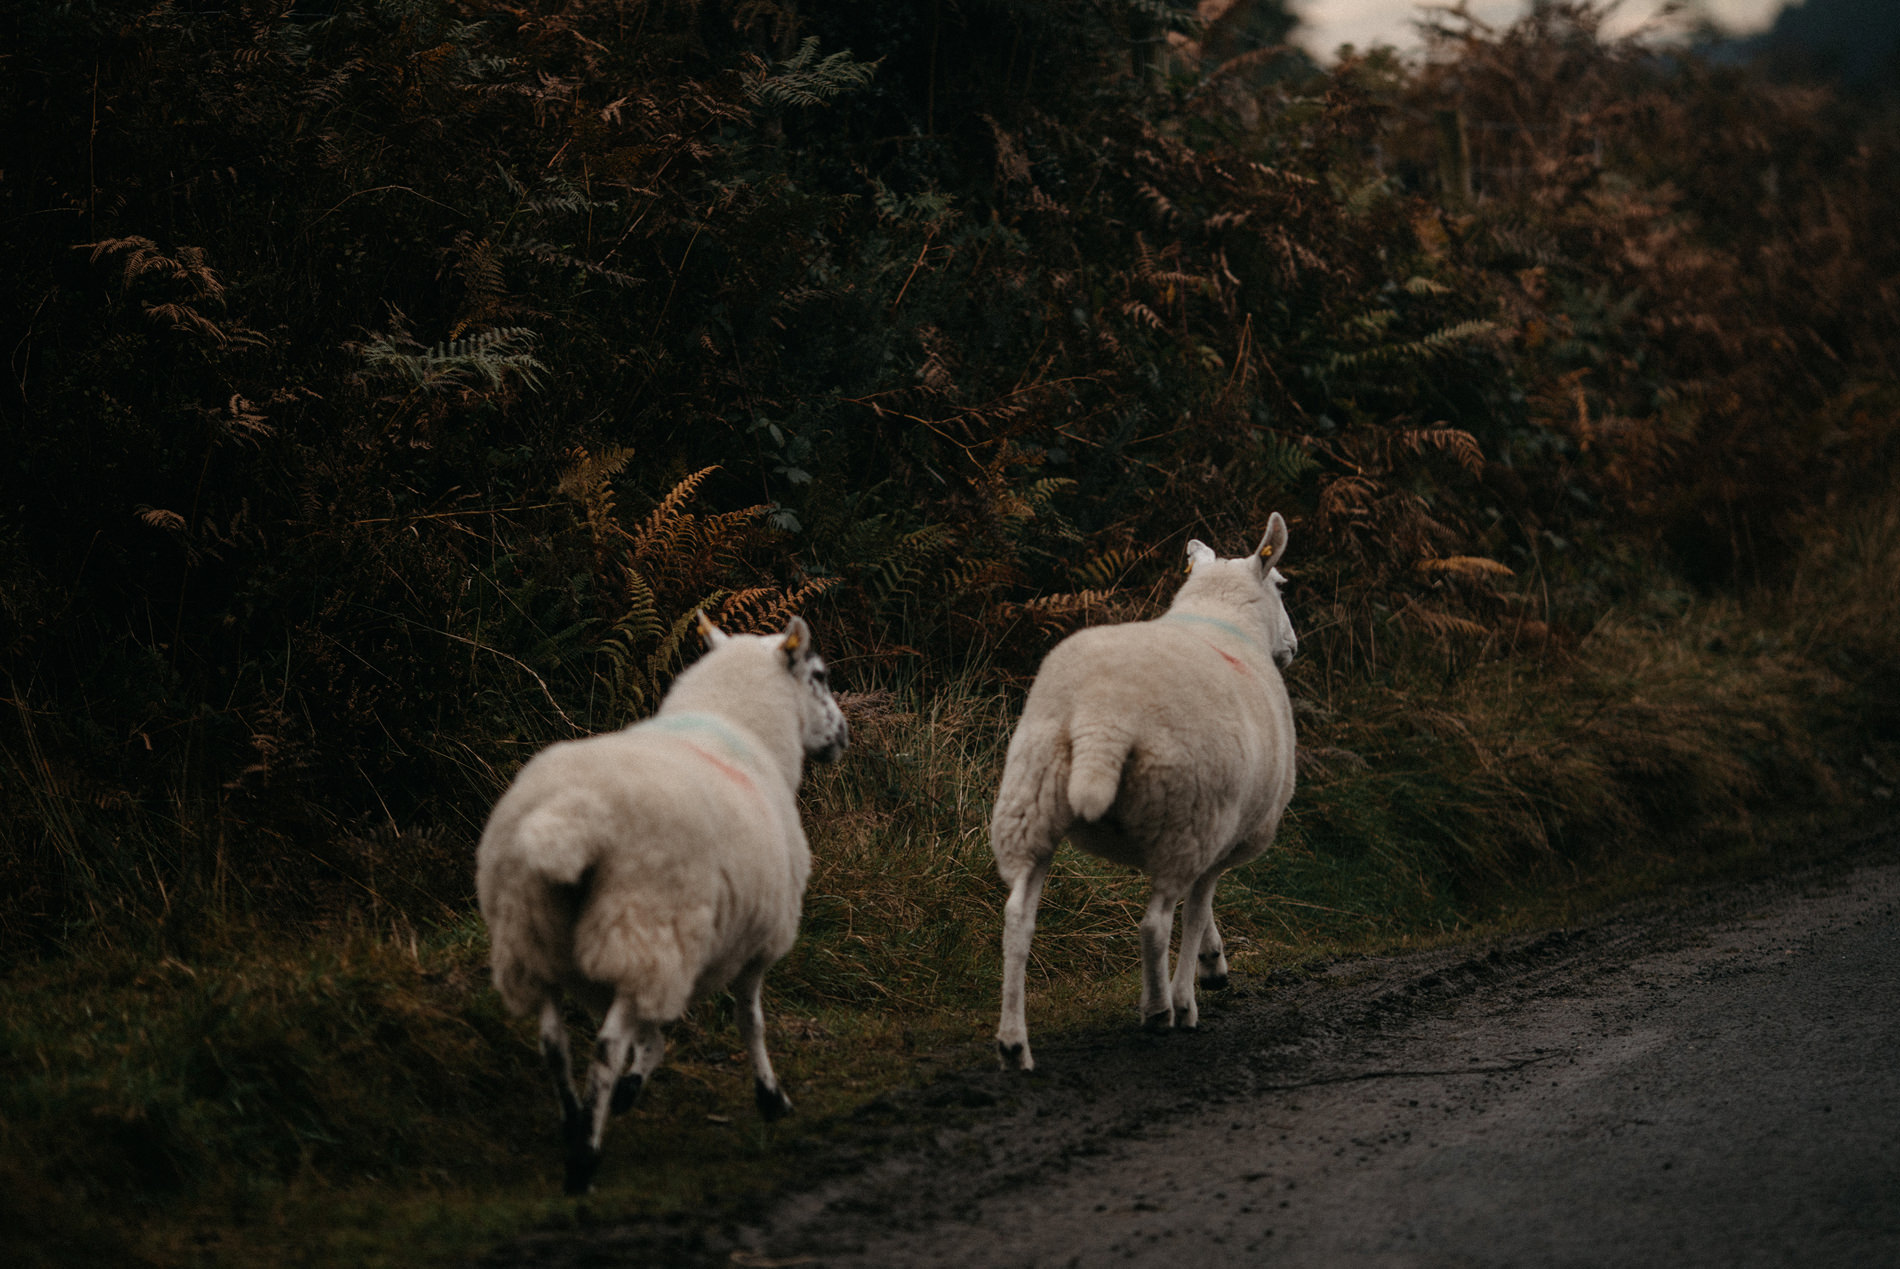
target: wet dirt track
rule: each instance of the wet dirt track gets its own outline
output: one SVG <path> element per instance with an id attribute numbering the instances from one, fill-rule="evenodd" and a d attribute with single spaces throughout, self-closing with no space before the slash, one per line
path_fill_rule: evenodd
<path id="1" fill-rule="evenodd" d="M 1329 1266 L 1686 1265 L 1900 1265 L 1900 870 L 1890 834 L 1855 867 L 1831 867 L 1625 912 L 1584 929 L 1529 936 L 1475 949 L 1335 963 L 1307 976 L 1236 981 L 1196 1034 L 1149 1038 L 1134 1029 L 1066 1039 L 1036 1036 L 1039 1071 L 1027 1076 L 973 1070 L 862 1108 L 843 1138 L 812 1146 L 812 1189 L 783 1196 L 739 1225 L 613 1229 L 536 1237 L 496 1251 L 489 1264 L 795 1264 L 834 1266 L 1302 1265 Z"/>

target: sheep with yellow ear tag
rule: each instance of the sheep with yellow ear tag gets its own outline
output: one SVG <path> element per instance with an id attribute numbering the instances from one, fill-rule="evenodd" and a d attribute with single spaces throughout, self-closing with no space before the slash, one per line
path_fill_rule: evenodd
<path id="1" fill-rule="evenodd" d="M 804 620 L 795 617 L 780 634 L 726 635 L 701 613 L 698 624 L 708 652 L 677 678 L 654 717 L 617 732 L 553 745 L 526 764 L 489 817 L 477 853 L 477 897 L 490 934 L 494 982 L 506 1006 L 517 1015 L 539 1014 L 542 1053 L 562 1108 L 568 1193 L 590 1189 L 609 1110 L 626 1110 L 664 1054 L 663 1026 L 678 1019 L 693 999 L 731 986 L 738 1000 L 737 1025 L 752 1062 L 757 1108 L 768 1121 L 791 1110 L 765 1049 L 760 991 L 765 973 L 795 942 L 811 860 L 794 798 L 806 758 L 835 759 L 847 746 L 847 728 Z M 560 1002 L 566 993 L 603 1017 L 584 1089 L 576 1089 Z"/>
<path id="2" fill-rule="evenodd" d="M 992 849 L 1010 894 L 1005 907 L 1002 1007 L 996 1042 L 1003 1067 L 1033 1068 L 1024 1013 L 1024 978 L 1040 893 L 1057 845 L 1065 837 L 1090 854 L 1141 869 L 1153 878 L 1153 892 L 1140 926 L 1143 975 L 1140 1010 L 1147 1026 L 1159 1030 L 1197 1027 L 1196 967 L 1203 986 L 1225 986 L 1228 967 L 1211 904 L 1220 874 L 1268 849 L 1294 790 L 1295 722 L 1281 673 L 1296 653 L 1297 639 L 1281 598 L 1282 576 L 1275 567 L 1287 548 L 1287 523 L 1275 512 L 1255 554 L 1224 560 L 1198 540 L 1187 543 L 1188 573 L 1167 612 L 1156 620 L 1085 629 L 1058 644 L 1041 665 L 1010 744 L 992 819 Z M 1168 958 L 1175 911 L 1184 901 L 1178 965 L 1170 975 Z"/>

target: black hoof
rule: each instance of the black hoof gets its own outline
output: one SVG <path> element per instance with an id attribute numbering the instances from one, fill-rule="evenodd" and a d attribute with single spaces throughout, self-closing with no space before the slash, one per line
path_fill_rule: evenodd
<path id="1" fill-rule="evenodd" d="M 1144 1019 L 1144 1028 L 1151 1033 L 1164 1033 L 1173 1029 L 1174 1023 L 1172 1010 L 1166 1010 L 1147 1015 Z"/>
<path id="2" fill-rule="evenodd" d="M 601 1160 L 598 1152 L 586 1150 L 579 1154 L 570 1152 L 566 1160 L 564 1191 L 566 1195 L 575 1197 L 584 1196 L 590 1192 Z"/>
<path id="3" fill-rule="evenodd" d="M 1005 1045 L 1000 1039 L 997 1043 L 997 1050 L 1000 1062 L 1004 1070 L 1017 1070 L 1022 1069 L 1026 1045 L 1020 1042 Z"/>
<path id="4" fill-rule="evenodd" d="M 625 1113 L 632 1108 L 643 1088 L 643 1078 L 637 1074 L 629 1074 L 622 1077 L 616 1082 L 610 1102 L 610 1112 L 616 1115 Z"/>
<path id="5" fill-rule="evenodd" d="M 1225 974 L 1210 974 L 1199 979 L 1199 985 L 1204 989 L 1216 991 L 1225 990 L 1229 985 L 1229 977 Z"/>
<path id="6" fill-rule="evenodd" d="M 760 1114 L 766 1122 L 773 1122 L 781 1118 L 792 1110 L 792 1104 L 782 1091 L 776 1087 L 767 1084 L 762 1080 L 755 1080 L 755 1100 Z"/>
<path id="7" fill-rule="evenodd" d="M 569 1196 L 584 1195 L 590 1190 L 600 1162 L 599 1152 L 592 1146 L 589 1119 L 578 1107 L 563 1118 L 563 1138 L 565 1161 L 565 1175 L 564 1190 Z"/>

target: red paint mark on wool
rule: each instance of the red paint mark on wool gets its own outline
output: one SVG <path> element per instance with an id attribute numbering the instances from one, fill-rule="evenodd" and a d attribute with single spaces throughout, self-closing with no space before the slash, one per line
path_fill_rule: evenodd
<path id="1" fill-rule="evenodd" d="M 1242 661 L 1225 651 L 1210 643 L 1207 645 L 1211 648 L 1237 672 L 1251 678 L 1251 672 Z"/>
<path id="2" fill-rule="evenodd" d="M 739 769 L 696 745 L 688 745 L 694 752 L 703 758 L 723 775 L 749 791 L 757 793 L 753 783 L 748 775 Z"/>

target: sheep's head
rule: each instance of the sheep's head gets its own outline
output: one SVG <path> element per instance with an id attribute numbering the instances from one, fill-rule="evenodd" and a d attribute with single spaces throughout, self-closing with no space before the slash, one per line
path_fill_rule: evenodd
<path id="1" fill-rule="evenodd" d="M 1255 553 L 1244 559 L 1222 559 L 1200 540 L 1190 540 L 1186 546 L 1190 583 L 1219 589 L 1225 597 L 1251 609 L 1265 629 L 1267 646 L 1277 666 L 1284 671 L 1297 653 L 1298 639 L 1284 605 L 1281 588 L 1286 579 L 1275 566 L 1285 554 L 1288 537 L 1287 525 L 1280 513 L 1271 514 L 1267 531 Z"/>
<path id="2" fill-rule="evenodd" d="M 780 634 L 763 636 L 731 635 L 719 629 L 702 612 L 698 614 L 699 631 L 709 650 L 747 641 L 764 645 L 791 680 L 802 748 L 808 757 L 821 761 L 833 761 L 843 753 L 848 743 L 848 725 L 830 690 L 826 664 L 816 650 L 809 626 L 801 617 L 793 617 Z"/>
<path id="3" fill-rule="evenodd" d="M 782 634 L 781 648 L 789 671 L 800 687 L 801 717 L 801 735 L 806 754 L 819 761 L 835 761 L 848 745 L 848 725 L 829 688 L 827 665 L 817 652 L 807 623 L 801 617 L 793 617 Z"/>

